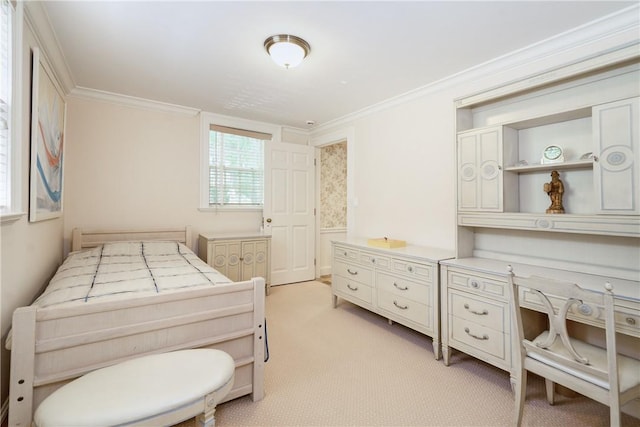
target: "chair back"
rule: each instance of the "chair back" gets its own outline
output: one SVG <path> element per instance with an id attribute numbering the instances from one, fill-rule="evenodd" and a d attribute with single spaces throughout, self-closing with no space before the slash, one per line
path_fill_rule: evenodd
<path id="1" fill-rule="evenodd" d="M 512 267 L 508 265 L 509 290 L 515 329 L 514 352 L 519 351 L 521 357 L 514 353 L 516 364 L 522 364 L 525 357 L 547 360 L 556 365 L 602 379 L 613 390 L 618 390 L 618 384 L 613 295 L 611 284 L 605 283 L 604 292 L 598 292 L 583 289 L 575 283 L 560 281 L 542 277 L 521 277 L 514 274 Z M 607 353 L 607 370 L 598 369 L 590 364 L 589 357 L 580 350 L 575 348 L 567 328 L 567 318 L 571 311 L 605 321 Z M 522 315 L 520 307 L 520 298 L 527 291 L 538 297 L 548 319 L 548 332 L 531 341 L 524 337 Z"/>

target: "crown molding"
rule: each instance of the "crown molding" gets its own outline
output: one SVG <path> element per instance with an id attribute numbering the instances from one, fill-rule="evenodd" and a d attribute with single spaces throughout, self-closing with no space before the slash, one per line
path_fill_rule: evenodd
<path id="1" fill-rule="evenodd" d="M 640 55 L 640 41 L 638 36 L 640 32 L 640 3 L 578 27 L 464 70 L 431 83 L 322 124 L 312 130 L 312 136 L 337 126 L 341 126 L 362 118 L 440 91 L 470 82 L 479 81 L 485 78 L 510 72 L 515 74 L 519 77 L 507 79 L 506 84 L 512 84 L 517 81 L 531 79 L 552 69 L 557 69 L 591 59 L 622 49 L 627 53 L 634 50 Z M 494 87 L 484 87 L 478 93 L 494 89 Z M 461 93 L 459 97 L 467 96 Z"/>
<path id="2" fill-rule="evenodd" d="M 68 64 L 59 43 L 42 2 L 30 1 L 24 1 L 24 10 L 25 22 L 33 34 L 44 58 L 51 66 L 55 78 L 58 82 L 65 94 L 69 94 L 76 85 Z"/>
<path id="3" fill-rule="evenodd" d="M 172 113 L 182 114 L 190 116 L 195 116 L 201 112 L 199 109 L 151 100 L 130 96 L 104 91 L 81 87 L 76 87 L 71 92 L 69 96 L 78 99 L 93 100 L 130 107 L 149 110 Z"/>

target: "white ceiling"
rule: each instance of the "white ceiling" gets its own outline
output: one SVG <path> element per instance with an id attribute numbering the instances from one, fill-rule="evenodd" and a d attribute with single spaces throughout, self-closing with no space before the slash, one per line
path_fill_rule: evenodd
<path id="1" fill-rule="evenodd" d="M 309 119 L 321 124 L 425 85 L 489 60 L 548 38 L 632 5 L 637 2 L 591 1 L 470 1 L 408 1 L 398 2 L 334 1 L 258 2 L 236 1 L 123 1 L 49 1 L 44 5 L 76 86 L 100 90 L 195 108 L 210 112 L 307 129 Z M 311 46 L 310 56 L 297 68 L 288 70 L 276 66 L 264 52 L 263 43 L 267 36 L 284 33 L 303 37 Z"/>

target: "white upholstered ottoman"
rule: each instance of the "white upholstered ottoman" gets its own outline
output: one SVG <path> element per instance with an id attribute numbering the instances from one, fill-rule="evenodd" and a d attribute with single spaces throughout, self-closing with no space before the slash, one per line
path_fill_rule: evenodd
<path id="1" fill-rule="evenodd" d="M 197 415 L 199 424 L 210 427 L 215 425 L 214 414 L 216 404 L 227 395 L 233 385 L 235 363 L 231 356 L 221 350 L 205 349 L 190 349 L 140 357 L 91 372 L 63 386 L 47 397 L 38 407 L 33 418 L 37 427 L 142 425 L 151 426 L 176 424 Z"/>

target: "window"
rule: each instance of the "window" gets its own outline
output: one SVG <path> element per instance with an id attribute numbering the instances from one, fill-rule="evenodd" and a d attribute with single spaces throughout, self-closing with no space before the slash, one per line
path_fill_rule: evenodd
<path id="1" fill-rule="evenodd" d="M 9 212 L 11 207 L 11 183 L 10 176 L 11 172 L 10 151 L 11 94 L 12 68 L 11 53 L 12 55 L 12 36 L 11 32 L 12 24 L 12 8 L 8 0 L 1 0 L 0 13 L 0 27 L 2 32 L 0 35 L 0 150 L 0 213 Z"/>
<path id="2" fill-rule="evenodd" d="M 20 161 L 20 140 L 21 125 L 19 112 L 20 108 L 21 62 L 21 54 L 22 10 L 22 2 L 16 2 L 15 7 L 11 4 L 11 0 L 0 0 L 0 215 L 3 221 L 15 220 L 21 216 L 20 209 L 19 165 Z"/>
<path id="3" fill-rule="evenodd" d="M 265 142 L 273 137 L 269 134 L 216 125 L 210 125 L 209 129 L 208 158 L 208 207 L 215 207 L 225 206 L 234 207 L 262 207 L 264 203 L 264 148 Z"/>

